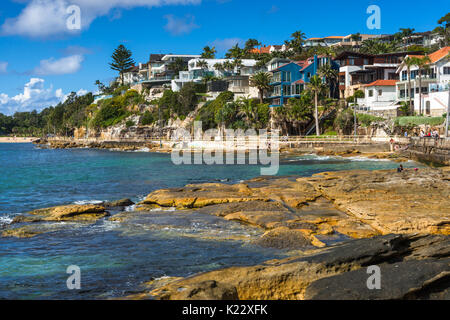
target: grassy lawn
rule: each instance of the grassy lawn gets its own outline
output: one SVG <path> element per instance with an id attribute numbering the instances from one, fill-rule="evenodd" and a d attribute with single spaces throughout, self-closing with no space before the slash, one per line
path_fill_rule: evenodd
<path id="1" fill-rule="evenodd" d="M 445 122 L 445 118 L 443 117 L 434 117 L 412 116 L 405 116 L 403 117 L 399 117 L 395 118 L 394 122 L 396 126 L 405 127 L 423 125 L 429 125 L 433 126 L 440 125 Z"/>

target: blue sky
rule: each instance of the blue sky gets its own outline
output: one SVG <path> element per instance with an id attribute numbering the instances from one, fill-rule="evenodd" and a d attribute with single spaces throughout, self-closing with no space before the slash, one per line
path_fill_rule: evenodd
<path id="1" fill-rule="evenodd" d="M 372 34 L 394 33 L 401 27 L 410 27 L 420 31 L 433 30 L 437 25 L 437 20 L 450 11 L 450 2 L 446 0 L 435 0 L 426 5 L 421 1 L 409 0 L 406 6 L 403 1 L 355 1 L 349 2 L 333 1 L 214 0 L 4 0 L 0 4 L 0 112 L 8 114 L 18 111 L 38 110 L 58 102 L 71 92 L 95 91 L 94 81 L 98 79 L 107 82 L 116 75 L 108 66 L 111 54 L 115 47 L 122 43 L 132 50 L 136 62 L 146 62 L 150 53 L 174 53 L 199 54 L 205 45 L 216 46 L 221 57 L 228 47 L 237 42 L 242 42 L 249 38 L 256 38 L 264 44 L 282 44 L 295 30 L 302 30 L 309 38 L 332 35 L 345 35 L 358 32 Z M 81 30 L 71 31 L 65 25 L 68 15 L 65 11 L 69 6 L 76 4 L 81 10 Z M 381 10 L 381 30 L 369 30 L 365 24 L 369 15 L 365 10 L 371 5 L 378 5 Z"/>

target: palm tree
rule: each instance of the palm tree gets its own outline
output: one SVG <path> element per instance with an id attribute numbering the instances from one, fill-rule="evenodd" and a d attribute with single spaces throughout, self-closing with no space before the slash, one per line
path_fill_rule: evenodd
<path id="1" fill-rule="evenodd" d="M 203 60 L 198 60 L 196 64 L 197 67 L 202 69 L 203 70 L 208 69 L 208 65 L 207 61 Z"/>
<path id="2" fill-rule="evenodd" d="M 245 97 L 240 97 L 237 101 L 239 109 L 237 116 L 243 117 L 244 121 L 246 122 L 248 126 L 250 126 L 252 122 L 257 122 L 257 115 L 258 117 L 256 106 L 255 107 L 253 101 L 254 100 L 249 97 L 243 98 Z"/>
<path id="3" fill-rule="evenodd" d="M 225 57 L 229 59 L 234 58 L 241 58 L 243 53 L 243 51 L 239 46 L 238 44 L 237 44 L 230 49 L 229 49 L 225 56 Z"/>
<path id="4" fill-rule="evenodd" d="M 322 81 L 322 80 L 319 76 L 315 75 L 310 78 L 310 83 L 307 84 L 307 88 L 310 92 L 314 94 L 315 111 L 314 115 L 315 119 L 316 131 L 316 135 L 319 136 L 320 134 L 319 122 L 318 115 L 318 99 L 319 95 L 323 93 L 325 90 L 325 86 Z"/>
<path id="5" fill-rule="evenodd" d="M 426 55 L 422 57 L 414 57 L 413 59 L 414 65 L 418 66 L 419 84 L 419 115 L 422 115 L 422 73 L 424 69 L 429 69 L 429 63 L 431 63 L 431 59 Z"/>
<path id="6" fill-rule="evenodd" d="M 243 66 L 242 61 L 240 58 L 237 58 L 232 61 L 232 64 L 234 68 L 236 73 L 239 74 L 240 74 L 241 68 Z"/>
<path id="7" fill-rule="evenodd" d="M 228 60 L 224 62 L 223 65 L 224 70 L 231 72 L 233 69 L 234 71 L 234 66 L 232 62 Z"/>
<path id="8" fill-rule="evenodd" d="M 204 83 L 206 86 L 208 82 L 217 80 L 217 77 L 213 76 L 215 75 L 209 74 L 205 74 L 202 78 L 203 83 Z"/>
<path id="9" fill-rule="evenodd" d="M 332 93 L 334 94 L 335 85 L 337 81 L 338 76 L 338 72 L 334 69 L 333 69 L 329 63 L 328 64 L 322 65 L 318 70 L 318 75 L 323 78 L 324 78 L 328 86 L 328 87 L 334 89 L 331 91 L 330 89 L 329 94 L 329 98 L 331 98 Z"/>
<path id="10" fill-rule="evenodd" d="M 264 92 L 265 91 L 270 89 L 271 88 L 270 83 L 271 79 L 271 75 L 269 73 L 265 72 L 259 72 L 250 77 L 250 86 L 256 87 L 259 91 L 260 103 L 263 104 Z"/>
<path id="11" fill-rule="evenodd" d="M 412 104 L 411 91 L 411 67 L 415 65 L 415 62 L 412 57 L 407 56 L 403 61 L 403 62 L 407 68 L 408 82 L 408 88 L 409 106 L 410 112 L 413 112 Z"/>
<path id="12" fill-rule="evenodd" d="M 170 65 L 169 63 L 168 69 L 176 74 L 177 74 L 181 71 L 185 71 L 187 69 L 187 65 L 182 58 L 178 57 Z"/>
<path id="13" fill-rule="evenodd" d="M 214 59 L 217 52 L 215 48 L 215 47 L 210 48 L 209 46 L 205 46 L 201 55 L 201 58 L 208 59 Z"/>
<path id="14" fill-rule="evenodd" d="M 303 48 L 303 44 L 305 40 L 306 36 L 305 33 L 304 33 L 299 30 L 298 30 L 291 35 L 291 40 L 287 41 L 285 41 L 286 46 L 288 46 L 290 50 L 292 50 L 294 55 L 297 55 L 302 53 Z"/>

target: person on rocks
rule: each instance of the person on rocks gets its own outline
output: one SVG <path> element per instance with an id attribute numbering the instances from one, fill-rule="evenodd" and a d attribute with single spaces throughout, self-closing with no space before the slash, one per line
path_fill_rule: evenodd
<path id="1" fill-rule="evenodd" d="M 400 173 L 404 171 L 403 165 L 399 164 L 401 165 L 397 168 L 397 172 Z"/>

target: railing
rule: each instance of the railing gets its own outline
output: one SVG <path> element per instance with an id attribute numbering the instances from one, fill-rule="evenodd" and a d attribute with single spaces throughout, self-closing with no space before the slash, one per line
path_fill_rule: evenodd
<path id="1" fill-rule="evenodd" d="M 388 143 L 392 140 L 396 143 L 405 144 L 411 142 L 411 139 L 420 139 L 413 137 L 413 138 L 397 135 L 378 137 L 374 136 L 356 135 L 325 135 L 317 136 L 311 135 L 313 136 L 279 136 L 278 139 L 280 143 L 299 143 L 322 142 L 351 143 Z M 49 141 L 82 142 L 88 143 L 93 142 L 101 143 L 99 142 L 120 142 L 124 143 L 129 142 L 142 142 L 146 143 L 155 142 L 159 143 L 160 140 L 166 143 L 171 143 L 184 141 L 187 142 L 206 142 L 233 141 L 224 136 L 221 141 L 219 136 L 216 141 L 205 139 L 196 139 L 192 138 L 183 140 L 169 139 L 166 137 L 152 136 L 150 137 L 118 138 L 84 138 L 76 139 L 73 137 L 50 137 L 46 139 Z M 258 141 L 259 140 L 259 136 L 250 136 L 247 138 Z M 234 141 L 240 141 L 241 138 L 234 137 Z M 272 139 L 270 134 L 267 137 L 268 140 Z"/>

